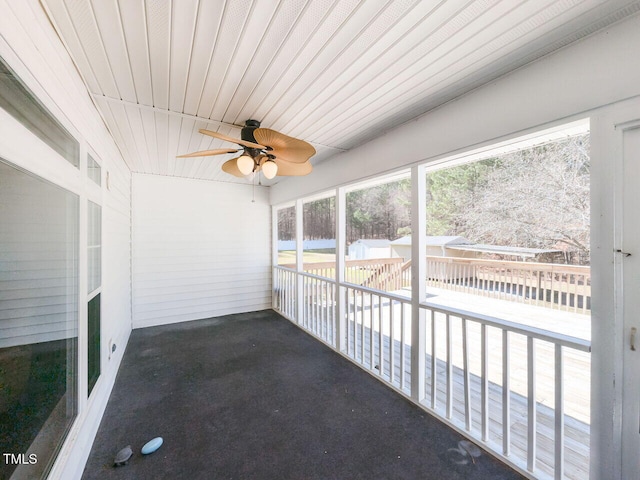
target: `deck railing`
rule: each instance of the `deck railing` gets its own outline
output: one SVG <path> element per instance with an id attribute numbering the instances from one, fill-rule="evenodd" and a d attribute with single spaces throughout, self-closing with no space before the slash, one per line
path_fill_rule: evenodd
<path id="1" fill-rule="evenodd" d="M 403 286 L 403 272 L 407 268 L 402 258 L 379 258 L 377 259 L 355 260 L 347 260 L 345 263 L 345 279 L 350 283 L 380 290 L 389 291 L 400 290 Z M 315 263 L 304 263 L 303 272 L 326 278 L 335 278 L 335 262 L 317 262 Z M 294 269 L 296 264 L 280 265 L 285 268 Z"/>
<path id="2" fill-rule="evenodd" d="M 586 313 L 591 307 L 590 267 L 586 266 L 527 262 L 469 259 L 450 257 L 427 256 L 427 286 L 447 289 L 524 303 L 535 304 L 563 310 Z"/>
<path id="3" fill-rule="evenodd" d="M 568 311 L 587 313 L 591 308 L 591 289 L 590 268 L 586 266 L 541 263 L 458 258 L 454 257 L 426 256 L 427 286 L 529 304 L 533 304 Z M 373 289 L 391 292 L 411 286 L 410 273 L 411 260 L 405 262 L 400 258 L 380 258 L 363 260 L 346 260 L 345 265 L 345 278 L 347 282 Z M 319 263 L 304 263 L 303 272 L 325 278 L 335 278 L 335 262 L 321 262 Z M 293 269 L 296 265 L 282 265 L 283 267 Z"/>
<path id="4" fill-rule="evenodd" d="M 581 418 L 565 396 L 565 385 L 580 373 L 589 372 L 590 345 L 588 341 L 465 311 L 424 303 L 419 306 L 424 318 L 424 356 L 418 358 L 417 371 L 425 372 L 424 389 L 414 401 L 520 469 L 540 478 L 587 478 L 589 457 L 589 418 Z M 419 347 L 411 334 L 414 321 L 411 300 L 406 297 L 350 283 L 339 285 L 334 280 L 307 273 L 297 272 L 281 267 L 274 267 L 274 308 L 285 316 L 405 395 L 410 396 L 417 378 L 410 351 Z M 578 401 L 588 401 L 589 381 L 570 388 L 582 388 Z M 565 473 L 565 466 L 572 465 L 572 473 Z M 552 392 L 539 398 L 538 391 Z"/>

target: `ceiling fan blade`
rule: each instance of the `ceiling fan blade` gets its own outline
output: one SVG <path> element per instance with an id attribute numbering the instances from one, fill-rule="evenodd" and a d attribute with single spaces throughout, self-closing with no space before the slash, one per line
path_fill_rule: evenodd
<path id="1" fill-rule="evenodd" d="M 238 144 L 246 147 L 260 149 L 265 149 L 266 147 L 262 145 L 255 143 L 227 136 L 223 134 L 216 132 L 211 131 L 204 129 L 200 129 L 199 132 L 206 135 L 226 141 Z"/>
<path id="2" fill-rule="evenodd" d="M 186 154 L 177 156 L 176 158 L 187 158 L 205 156 L 210 156 L 224 154 L 235 153 L 239 151 L 236 149 L 214 149 L 212 150 L 207 150 L 196 152 Z"/>
<path id="3" fill-rule="evenodd" d="M 221 167 L 223 171 L 227 173 L 235 176 L 240 178 L 244 178 L 245 176 L 240 171 L 237 166 L 237 158 L 233 158 L 233 159 L 227 161 L 223 163 L 222 167 Z"/>
<path id="4" fill-rule="evenodd" d="M 271 148 L 268 153 L 275 156 L 279 159 L 287 162 L 300 164 L 305 162 L 316 153 L 315 148 L 307 142 L 283 134 L 271 129 L 263 128 L 256 128 L 253 133 L 254 136 L 257 141 Z"/>
<path id="5" fill-rule="evenodd" d="M 312 164 L 308 161 L 301 163 L 293 163 L 284 161 L 279 158 L 275 158 L 274 161 L 278 167 L 277 176 L 301 176 L 308 175 L 313 170 Z"/>

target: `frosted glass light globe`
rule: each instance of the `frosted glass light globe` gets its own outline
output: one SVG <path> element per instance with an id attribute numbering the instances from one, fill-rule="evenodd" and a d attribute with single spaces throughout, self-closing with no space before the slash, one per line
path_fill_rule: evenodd
<path id="1" fill-rule="evenodd" d="M 253 172 L 254 166 L 254 160 L 250 156 L 246 155 L 242 155 L 237 159 L 236 163 L 239 170 L 243 175 L 248 175 Z"/>
<path id="2" fill-rule="evenodd" d="M 275 177 L 277 173 L 278 169 L 278 167 L 276 163 L 270 160 L 265 162 L 262 166 L 262 170 L 264 174 L 264 175 L 267 179 L 271 179 Z"/>

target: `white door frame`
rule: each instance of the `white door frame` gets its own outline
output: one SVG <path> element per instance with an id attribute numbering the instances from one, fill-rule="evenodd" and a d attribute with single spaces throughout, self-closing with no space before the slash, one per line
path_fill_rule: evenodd
<path id="1" fill-rule="evenodd" d="M 592 309 L 591 407 L 591 455 L 590 480 L 610 479 L 623 480 L 622 433 L 623 429 L 622 402 L 623 370 L 623 346 L 628 339 L 624 334 L 622 274 L 622 257 L 614 251 L 621 249 L 623 201 L 622 186 L 624 182 L 623 159 L 623 132 L 640 119 L 640 98 L 636 97 L 589 112 L 591 147 L 591 257 L 593 302 Z"/>
<path id="2" fill-rule="evenodd" d="M 621 391 L 622 397 L 621 465 L 623 478 L 631 480 L 640 479 L 640 311 L 638 296 L 640 289 L 640 225 L 635 214 L 640 203 L 640 119 L 618 126 L 622 149 L 621 154 L 622 182 L 618 194 L 623 199 L 619 207 L 621 223 L 620 236 L 615 250 L 618 285 L 617 291 L 619 311 L 622 318 L 621 350 L 623 366 Z"/>

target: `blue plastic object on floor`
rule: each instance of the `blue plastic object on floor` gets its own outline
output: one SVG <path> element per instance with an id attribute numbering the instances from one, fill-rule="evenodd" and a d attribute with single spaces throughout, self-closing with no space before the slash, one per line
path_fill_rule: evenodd
<path id="1" fill-rule="evenodd" d="M 163 438 L 161 437 L 158 437 L 154 438 L 148 442 L 142 447 L 141 452 L 143 455 L 147 455 L 152 453 L 156 451 L 163 443 Z"/>

